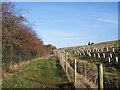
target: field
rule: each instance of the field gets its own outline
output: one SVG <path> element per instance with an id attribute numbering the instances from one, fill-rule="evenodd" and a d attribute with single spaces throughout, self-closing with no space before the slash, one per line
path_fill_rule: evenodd
<path id="1" fill-rule="evenodd" d="M 100 40 L 106 40 L 110 39 L 112 40 L 115 38 L 114 34 L 116 35 L 114 31 L 115 26 L 117 22 L 113 22 L 115 18 L 109 16 L 115 13 L 117 9 L 116 4 L 110 4 L 106 3 L 104 4 L 92 3 L 88 4 L 88 3 L 82 5 L 82 3 L 40 3 L 40 5 L 35 3 L 24 3 L 2 2 L 0 5 L 2 12 L 1 19 L 2 17 L 2 27 L 1 38 L 2 46 L 0 50 L 1 56 L 2 61 L 0 67 L 2 76 L 1 80 L 0 85 L 3 89 L 10 88 L 10 89 L 17 88 L 24 89 L 36 88 L 40 89 L 44 88 L 53 89 L 51 88 L 60 89 L 70 89 L 72 90 L 76 88 L 82 88 L 89 89 L 94 88 L 100 90 L 104 87 L 104 90 L 108 90 L 111 88 L 120 89 L 120 40 L 119 40 L 100 42 Z M 64 47 L 69 45 L 75 45 L 78 44 L 78 46 Z M 85 42 L 89 42 L 85 45 L 80 45 Z M 94 40 L 99 42 L 98 43 L 94 43 L 93 39 Z M 103 7 L 99 6 L 103 4 Z M 99 9 L 99 12 L 95 12 Z M 46 42 L 42 41 L 46 39 Z M 57 47 L 63 47 L 58 49 Z M 33 24 L 30 22 L 32 20 Z M 21 9 L 18 8 L 21 7 Z M 103 18 L 108 17 L 109 18 Z M 87 41 L 90 40 L 90 42 Z"/>
<path id="2" fill-rule="evenodd" d="M 59 59 L 55 56 L 52 56 L 48 58 L 34 60 L 32 61 L 28 64 L 23 65 L 21 69 L 18 71 L 10 74 L 10 73 L 4 76 L 3 79 L 3 88 L 63 88 L 67 87 L 67 88 L 71 87 L 71 83 L 68 81 L 64 72 L 59 65 L 58 60 Z"/>
<path id="3" fill-rule="evenodd" d="M 120 71 L 119 50 L 118 41 L 113 41 L 109 42 L 106 42 L 92 45 L 80 46 L 71 47 L 59 49 L 55 51 L 58 54 L 42 58 L 34 59 L 26 63 L 19 65 L 18 65 L 17 69 L 11 68 L 13 69 L 9 72 L 4 73 L 3 78 L 3 88 L 56 88 L 63 89 L 67 88 L 72 89 L 75 87 L 80 88 L 98 88 L 98 64 L 102 64 L 103 66 L 103 83 L 105 90 L 106 90 L 109 88 L 120 88 L 120 74 L 119 69 Z M 105 57 L 104 55 L 105 53 Z M 111 55 L 112 53 L 112 57 Z M 116 58 L 117 56 L 117 60 Z M 76 63 L 75 61 L 76 59 Z"/>
<path id="4" fill-rule="evenodd" d="M 104 88 L 120 88 L 120 71 L 119 73 L 120 67 L 120 60 L 119 62 L 120 54 L 120 49 L 119 45 L 120 41 L 116 40 L 116 41 L 103 42 L 91 45 L 77 46 L 70 47 L 66 48 L 62 48 L 58 50 L 59 54 L 59 56 L 61 59 L 62 65 L 63 63 L 63 68 L 67 67 L 66 66 L 65 62 L 69 64 L 72 69 L 73 67 L 74 73 L 75 71 L 74 66 L 75 68 L 75 63 L 74 61 L 76 58 L 77 62 L 76 69 L 77 74 L 84 76 L 89 82 L 91 82 L 97 86 L 98 82 L 98 64 L 102 64 L 103 66 L 103 70 L 104 76 L 103 74 L 104 84 Z M 65 58 L 63 57 L 67 57 L 67 59 Z"/>

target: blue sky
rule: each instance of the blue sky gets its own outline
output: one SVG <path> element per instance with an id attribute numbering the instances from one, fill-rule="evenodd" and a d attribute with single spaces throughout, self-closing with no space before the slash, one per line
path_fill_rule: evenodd
<path id="1" fill-rule="evenodd" d="M 6 1 L 17 2 L 119 2 L 119 0 L 8 0 Z M 6 0 L 0 0 L 4 2 Z"/>
<path id="2" fill-rule="evenodd" d="M 44 2 L 46 3 L 40 2 L 16 2 L 15 4 L 17 9 L 21 9 L 22 10 L 21 13 L 32 23 L 34 31 L 35 31 L 40 39 L 41 37 L 45 44 L 52 44 L 58 47 L 58 48 L 62 47 L 66 47 L 80 45 L 84 45 L 88 43 L 90 41 L 95 43 L 100 42 L 119 39 L 118 38 L 118 3 L 116 2 L 101 2 L 103 3 L 97 2 L 72 2 Z"/>

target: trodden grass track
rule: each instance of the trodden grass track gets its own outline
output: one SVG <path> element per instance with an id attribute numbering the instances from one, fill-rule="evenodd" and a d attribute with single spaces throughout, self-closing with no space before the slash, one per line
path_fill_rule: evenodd
<path id="1" fill-rule="evenodd" d="M 58 88 L 62 89 L 67 88 L 73 88 L 71 83 L 67 80 L 66 76 L 63 70 L 59 65 L 57 56 L 49 56 L 51 57 L 41 59 L 37 59 L 33 61 L 32 61 L 29 63 L 22 66 L 21 70 L 18 71 L 13 73 L 14 74 L 10 75 L 9 74 L 3 77 L 3 89 L 6 88 Z"/>

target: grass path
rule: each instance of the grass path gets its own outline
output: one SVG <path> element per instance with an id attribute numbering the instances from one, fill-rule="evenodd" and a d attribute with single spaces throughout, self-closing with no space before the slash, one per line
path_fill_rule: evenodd
<path id="1" fill-rule="evenodd" d="M 15 73 L 15 74 L 11 76 L 10 75 L 5 77 L 3 77 L 3 88 L 70 88 L 71 86 L 71 82 L 70 84 L 66 77 L 64 71 L 59 67 L 58 66 L 57 60 L 58 61 L 56 56 L 51 56 L 46 59 L 40 59 L 35 61 L 31 61 L 30 63 L 23 66 L 21 70 L 22 71 L 16 72 Z"/>

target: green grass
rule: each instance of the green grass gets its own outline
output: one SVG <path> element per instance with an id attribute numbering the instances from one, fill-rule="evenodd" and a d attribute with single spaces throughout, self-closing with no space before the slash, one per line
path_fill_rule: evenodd
<path id="1" fill-rule="evenodd" d="M 23 71 L 14 73 L 15 74 L 11 76 L 9 75 L 5 77 L 3 77 L 3 88 L 59 88 L 70 87 L 71 84 L 67 79 L 63 70 L 56 65 L 57 59 L 57 57 L 56 56 L 52 56 L 46 59 L 40 59 L 35 61 L 31 61 L 30 63 L 23 66 L 21 70 Z"/>
<path id="2" fill-rule="evenodd" d="M 115 66 L 113 65 L 110 66 L 110 64 L 104 60 L 92 57 L 86 56 L 81 56 L 83 55 L 79 56 L 72 53 L 69 53 L 69 58 L 73 59 L 72 60 L 76 59 L 82 64 L 89 68 L 91 68 L 95 71 L 97 72 L 97 64 L 98 64 L 102 63 L 104 67 L 103 66 L 104 72 L 104 74 L 107 75 L 108 80 L 109 79 L 118 79 L 116 80 L 120 82 L 120 72 L 119 71 L 120 69 L 115 67 L 118 65 Z"/>
<path id="3" fill-rule="evenodd" d="M 107 72 L 110 68 L 110 71 L 114 72 L 115 71 L 117 71 L 118 74 L 118 72 L 120 69 L 120 68 L 117 68 L 117 65 L 119 64 L 112 64 L 108 62 L 109 61 L 103 58 L 98 59 L 100 58 L 98 58 L 86 56 L 83 55 L 79 56 L 72 53 L 70 54 L 72 58 L 73 57 L 79 60 L 80 59 L 82 61 L 87 61 L 85 62 L 90 63 L 96 65 L 102 63 L 106 69 Z M 108 70 L 107 71 L 107 69 L 108 69 Z M 113 70 L 114 71 L 112 71 L 112 70 Z"/>

